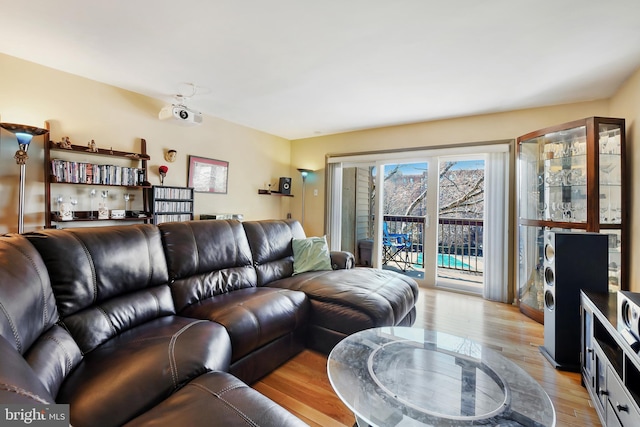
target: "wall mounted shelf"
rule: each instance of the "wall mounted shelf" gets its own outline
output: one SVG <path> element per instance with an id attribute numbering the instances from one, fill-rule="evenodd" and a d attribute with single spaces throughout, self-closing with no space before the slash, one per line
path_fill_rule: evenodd
<path id="1" fill-rule="evenodd" d="M 285 197 L 295 197 L 291 194 L 285 194 L 278 192 L 266 190 L 259 189 L 257 194 L 264 195 L 280 196 Z"/>

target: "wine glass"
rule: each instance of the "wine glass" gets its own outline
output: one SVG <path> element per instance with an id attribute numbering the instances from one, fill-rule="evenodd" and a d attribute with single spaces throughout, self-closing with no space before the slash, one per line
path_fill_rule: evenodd
<path id="1" fill-rule="evenodd" d="M 568 202 L 562 202 L 561 204 L 562 214 L 563 220 L 568 221 L 573 221 L 572 203 Z"/>
<path id="2" fill-rule="evenodd" d="M 557 220 L 558 218 L 558 213 L 560 210 L 560 203 L 556 202 L 552 202 L 551 205 L 551 219 L 553 220 Z"/>
<path id="3" fill-rule="evenodd" d="M 539 202 L 538 205 L 537 209 L 538 213 L 538 219 L 542 219 L 541 220 L 545 219 L 545 213 L 547 209 L 547 203 L 543 202 Z"/>
<path id="4" fill-rule="evenodd" d="M 94 199 L 97 193 L 96 189 L 91 189 L 89 193 L 90 199 L 90 219 L 94 219 Z"/>
<path id="5" fill-rule="evenodd" d="M 61 204 L 63 203 L 64 199 L 62 195 L 58 195 L 56 200 L 58 209 L 58 214 L 61 215 Z"/>
<path id="6" fill-rule="evenodd" d="M 124 193 L 123 196 L 125 203 L 125 216 L 126 214 L 126 213 L 129 209 L 129 203 L 131 194 L 129 193 Z"/>
<path id="7" fill-rule="evenodd" d="M 70 204 L 73 206 L 72 211 L 72 218 L 77 218 L 76 213 L 76 207 L 78 203 L 78 198 L 73 196 L 70 196 Z"/>

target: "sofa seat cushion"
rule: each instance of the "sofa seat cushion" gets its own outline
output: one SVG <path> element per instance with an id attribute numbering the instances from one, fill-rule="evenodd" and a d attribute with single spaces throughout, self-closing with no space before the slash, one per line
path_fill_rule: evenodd
<path id="1" fill-rule="evenodd" d="M 233 362 L 269 343 L 298 330 L 306 325 L 308 313 L 308 301 L 304 293 L 285 289 L 261 288 L 240 289 L 203 300 L 184 309 L 179 314 L 183 316 L 214 321 L 224 326 L 231 338 Z"/>
<path id="2" fill-rule="evenodd" d="M 333 342 L 317 345 L 308 342 L 309 346 L 320 351 L 327 352 L 343 337 L 358 331 L 370 328 L 385 326 L 406 325 L 408 315 L 412 324 L 418 293 L 418 286 L 415 280 L 395 272 L 369 268 L 352 268 L 354 269 L 310 272 L 270 282 L 268 287 L 290 289 L 304 292 L 310 300 L 311 307 L 310 318 L 310 335 L 315 330 L 331 331 Z"/>
<path id="3" fill-rule="evenodd" d="M 303 422 L 265 396 L 256 391 L 229 374 L 222 372 L 210 372 L 195 379 L 173 395 L 146 413 L 126 424 L 126 427 L 188 426 L 192 427 L 209 426 L 223 426 L 300 427 L 308 425 Z"/>
<path id="4" fill-rule="evenodd" d="M 71 423 L 75 426 L 114 426 L 121 425 L 156 405 L 192 379 L 211 370 L 228 370 L 230 364 L 231 348 L 229 337 L 223 327 L 212 322 L 176 316 L 165 316 L 128 330 L 114 337 L 84 356 L 83 360 L 63 383 L 56 400 L 60 403 L 70 403 Z"/>

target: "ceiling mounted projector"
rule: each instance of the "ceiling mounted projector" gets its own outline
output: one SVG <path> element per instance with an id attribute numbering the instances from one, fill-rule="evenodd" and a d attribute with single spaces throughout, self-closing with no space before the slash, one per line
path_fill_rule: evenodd
<path id="1" fill-rule="evenodd" d="M 197 125 L 203 122 L 202 114 L 198 112 L 192 110 L 183 105 L 178 105 L 172 104 L 164 106 L 159 113 L 159 119 L 164 120 L 173 120 L 178 122 L 182 124 L 191 125 Z"/>

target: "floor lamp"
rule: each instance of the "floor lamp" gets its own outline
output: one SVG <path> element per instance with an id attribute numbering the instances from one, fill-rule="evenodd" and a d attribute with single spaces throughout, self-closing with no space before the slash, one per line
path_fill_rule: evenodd
<path id="1" fill-rule="evenodd" d="M 26 161 L 28 158 L 27 152 L 31 141 L 34 136 L 41 135 L 48 133 L 48 130 L 31 126 L 18 124 L 6 123 L 0 123 L 0 127 L 9 131 L 15 135 L 18 142 L 18 149 L 14 157 L 17 163 L 20 167 L 19 196 L 18 225 L 18 231 L 21 235 L 24 231 L 24 207 L 25 189 L 26 167 Z"/>
<path id="2" fill-rule="evenodd" d="M 308 169 L 304 169 L 298 168 L 297 170 L 301 173 L 302 179 L 302 209 L 301 222 L 303 227 L 304 227 L 305 207 L 305 189 L 306 179 L 308 175 L 312 171 Z"/>

